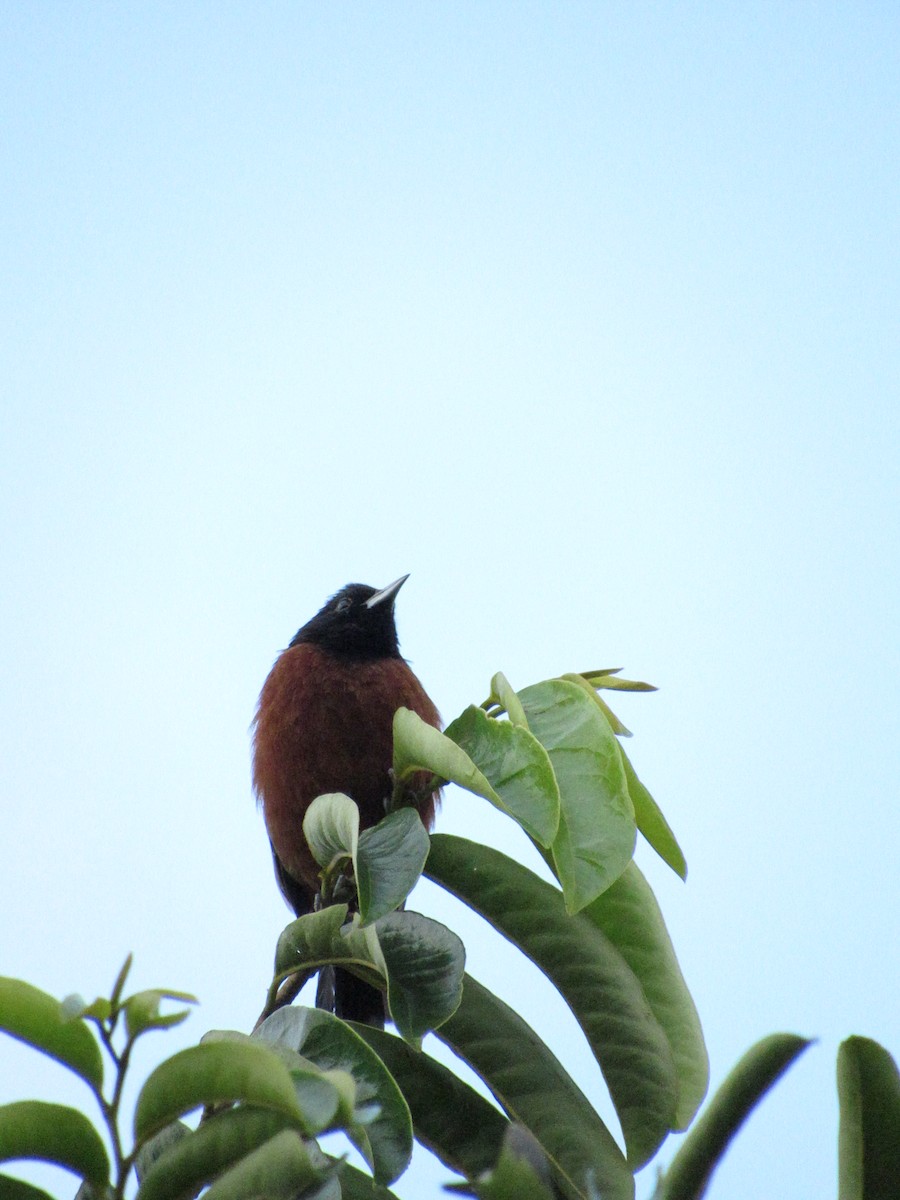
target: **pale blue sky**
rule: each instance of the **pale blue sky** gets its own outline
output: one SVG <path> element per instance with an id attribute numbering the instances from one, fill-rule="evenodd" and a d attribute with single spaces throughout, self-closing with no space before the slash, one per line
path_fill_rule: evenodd
<path id="1" fill-rule="evenodd" d="M 746 1129 L 710 1191 L 715 1197 L 820 1196 L 835 1189 L 837 1043 L 850 1032 L 874 1036 L 898 1054 L 897 615 L 900 15 L 893 4 L 1 4 L 0 297 L 3 540 L 0 843 L 4 848 L 0 969 L 57 993 L 106 990 L 127 951 L 135 951 L 134 985 L 185 988 L 201 996 L 201 1011 L 177 1033 L 147 1043 L 139 1070 L 211 1027 L 248 1028 L 259 1011 L 284 910 L 249 787 L 248 723 L 271 660 L 329 593 L 351 579 L 380 585 L 411 571 L 397 607 L 402 646 L 447 719 L 483 696 L 497 668 L 519 686 L 565 670 L 617 664 L 662 690 L 621 701 L 633 760 L 673 824 L 691 864 L 686 888 L 642 852 L 705 1026 L 716 1084 L 751 1041 L 778 1028 L 821 1037 Z M 546 1029 L 561 1059 L 602 1107 L 603 1086 L 550 992 L 473 921 L 463 925 L 472 971 Z M 56 1066 L 34 1073 L 28 1052 L 0 1042 L 0 1102 L 30 1095 L 87 1103 Z M 479 802 L 448 794 L 440 829 L 483 836 L 527 858 L 523 841 Z M 437 1196 L 449 1172 L 425 1159 L 395 1189 L 406 1200 Z M 460 924 L 441 896 L 423 888 L 420 907 Z"/>

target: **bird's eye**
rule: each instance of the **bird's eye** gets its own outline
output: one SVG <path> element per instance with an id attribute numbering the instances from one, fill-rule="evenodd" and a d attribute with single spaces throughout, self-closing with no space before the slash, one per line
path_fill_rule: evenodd
<path id="1" fill-rule="evenodd" d="M 352 600 L 348 597 L 343 597 L 337 603 L 335 611 L 338 613 L 346 613 L 352 606 Z"/>

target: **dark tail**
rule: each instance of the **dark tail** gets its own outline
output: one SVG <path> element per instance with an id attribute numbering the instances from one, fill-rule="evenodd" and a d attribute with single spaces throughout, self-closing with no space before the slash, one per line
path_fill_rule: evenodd
<path id="1" fill-rule="evenodd" d="M 329 1011 L 346 1020 L 354 1021 L 383 1029 L 385 1022 L 385 998 L 383 993 L 346 970 L 329 965 L 320 970 L 315 1006 Z"/>

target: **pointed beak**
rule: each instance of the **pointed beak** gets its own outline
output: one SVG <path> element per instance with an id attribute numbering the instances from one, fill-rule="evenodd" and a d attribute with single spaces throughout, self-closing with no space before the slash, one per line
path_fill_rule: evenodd
<path id="1" fill-rule="evenodd" d="M 377 592 L 365 602 L 365 608 L 370 609 L 387 602 L 390 607 L 392 605 L 397 593 L 409 576 L 408 574 L 401 577 L 386 587 Z"/>

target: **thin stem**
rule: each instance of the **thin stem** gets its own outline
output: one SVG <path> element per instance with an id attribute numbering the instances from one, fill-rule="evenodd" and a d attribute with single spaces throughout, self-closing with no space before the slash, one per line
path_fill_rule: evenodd
<path id="1" fill-rule="evenodd" d="M 108 1102 L 99 1090 L 95 1093 L 109 1133 L 114 1155 L 117 1179 L 113 1195 L 120 1200 L 124 1200 L 126 1182 L 133 1162 L 133 1156 L 124 1155 L 118 1124 L 118 1118 L 125 1078 L 134 1041 L 128 1039 L 120 1056 L 111 1038 L 116 1023 L 114 1018 L 107 1023 L 101 1021 L 97 1022 L 100 1038 L 116 1069 L 116 1080 L 111 1098 Z"/>

